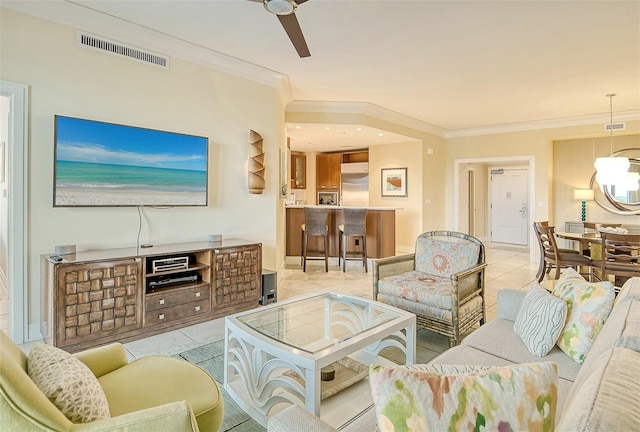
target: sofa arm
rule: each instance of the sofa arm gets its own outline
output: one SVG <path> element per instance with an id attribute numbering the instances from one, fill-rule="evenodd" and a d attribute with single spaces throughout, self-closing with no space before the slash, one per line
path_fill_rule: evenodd
<path id="1" fill-rule="evenodd" d="M 289 432 L 293 431 L 316 432 L 337 432 L 337 430 L 301 407 L 294 404 L 268 419 L 267 432 Z"/>
<path id="2" fill-rule="evenodd" d="M 511 289 L 504 289 L 497 292 L 497 318 L 511 321 L 515 321 L 526 293 L 525 292 Z"/>
<path id="3" fill-rule="evenodd" d="M 126 352 L 123 345 L 119 343 L 113 343 L 108 345 L 91 349 L 74 354 L 74 356 L 87 366 L 93 372 L 96 377 L 100 377 L 104 375 L 128 364 L 128 360 Z"/>
<path id="4" fill-rule="evenodd" d="M 187 402 L 185 401 L 179 401 L 125 414 L 118 416 L 83 424 L 74 424 L 69 430 L 75 432 L 97 432 L 102 431 L 125 430 L 128 432 L 143 432 L 156 431 L 197 432 L 199 431 L 195 417 Z"/>
<path id="5" fill-rule="evenodd" d="M 380 279 L 391 276 L 397 275 L 415 270 L 415 253 L 409 254 L 373 260 L 373 299 L 376 300 L 378 292 L 378 283 Z"/>

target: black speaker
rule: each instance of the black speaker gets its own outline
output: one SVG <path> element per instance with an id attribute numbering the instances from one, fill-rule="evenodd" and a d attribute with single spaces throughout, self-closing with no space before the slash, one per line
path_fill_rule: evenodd
<path id="1" fill-rule="evenodd" d="M 259 301 L 260 305 L 265 305 L 271 303 L 275 303 L 277 300 L 277 272 L 270 270 L 266 269 L 262 269 L 262 295 Z"/>

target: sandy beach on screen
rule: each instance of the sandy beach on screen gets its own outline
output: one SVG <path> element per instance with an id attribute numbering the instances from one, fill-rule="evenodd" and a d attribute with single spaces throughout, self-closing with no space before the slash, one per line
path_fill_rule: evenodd
<path id="1" fill-rule="evenodd" d="M 205 199 L 203 193 L 187 192 L 176 192 L 154 191 L 143 190 L 111 191 L 98 188 L 84 188 L 80 189 L 70 188 L 56 189 L 56 205 L 61 206 L 80 206 L 84 205 L 95 206 L 144 205 L 178 205 L 205 205 Z"/>

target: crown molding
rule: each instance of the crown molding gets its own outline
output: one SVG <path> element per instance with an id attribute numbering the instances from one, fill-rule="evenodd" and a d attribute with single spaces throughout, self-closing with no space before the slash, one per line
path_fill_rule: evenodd
<path id="1" fill-rule="evenodd" d="M 291 84 L 287 75 L 219 52 L 138 24 L 93 9 L 89 6 L 68 1 L 44 2 L 14 1 L 3 1 L 2 6 L 14 11 L 91 33 L 123 43 L 176 58 L 208 68 L 275 88 L 281 99 L 283 107 L 292 100 Z"/>
<path id="2" fill-rule="evenodd" d="M 444 137 L 447 131 L 442 128 L 385 108 L 365 102 L 340 102 L 318 101 L 307 101 L 295 100 L 288 104 L 286 108 L 286 112 L 309 112 L 339 114 L 358 114 L 370 116 L 381 120 L 386 121 L 422 132 L 442 137 Z"/>
<path id="3" fill-rule="evenodd" d="M 444 137 L 449 138 L 465 137 L 526 131 L 535 130 L 568 127 L 590 125 L 601 123 L 604 125 L 610 122 L 610 113 L 599 114 L 540 120 L 482 127 L 453 130 L 447 131 Z M 618 122 L 635 121 L 640 120 L 640 110 L 631 110 L 614 113 L 614 123 Z"/>

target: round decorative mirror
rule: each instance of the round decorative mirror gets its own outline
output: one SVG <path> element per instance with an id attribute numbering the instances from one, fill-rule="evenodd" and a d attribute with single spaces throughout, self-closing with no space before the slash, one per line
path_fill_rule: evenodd
<path id="1" fill-rule="evenodd" d="M 610 185 L 600 185 L 595 181 L 596 175 L 595 172 L 591 179 L 590 186 L 594 191 L 594 199 L 599 206 L 610 212 L 623 215 L 631 215 L 640 214 L 640 190 L 637 190 L 637 180 L 640 175 L 640 148 L 629 148 L 613 153 L 613 156 L 621 156 L 629 158 L 630 166 L 628 173 L 630 174 L 631 182 L 635 182 L 634 187 L 628 187 L 624 184 Z"/>

